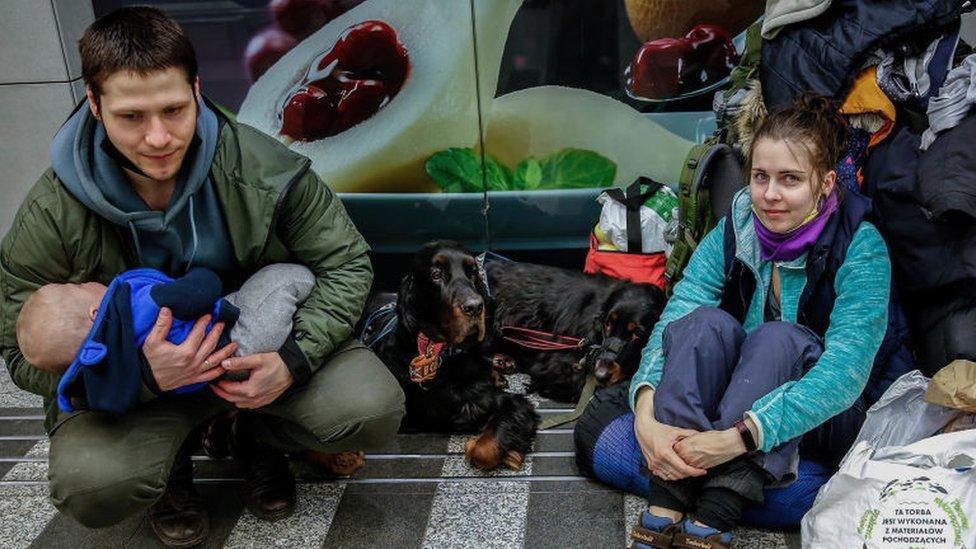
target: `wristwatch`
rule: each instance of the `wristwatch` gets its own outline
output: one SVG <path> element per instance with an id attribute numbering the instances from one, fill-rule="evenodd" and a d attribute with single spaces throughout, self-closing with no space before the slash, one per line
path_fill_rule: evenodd
<path id="1" fill-rule="evenodd" d="M 747 453 L 754 453 L 757 449 L 757 445 L 752 433 L 746 424 L 744 420 L 740 420 L 735 422 L 734 426 L 738 431 L 743 441 L 747 451 Z"/>

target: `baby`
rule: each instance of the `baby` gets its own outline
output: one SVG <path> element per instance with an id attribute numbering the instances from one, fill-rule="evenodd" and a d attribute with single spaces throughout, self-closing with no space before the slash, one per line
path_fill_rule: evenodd
<path id="1" fill-rule="evenodd" d="M 18 318 L 17 331 L 18 344 L 26 360 L 40 369 L 62 374 L 58 389 L 58 404 L 62 411 L 69 412 L 78 407 L 117 413 L 122 413 L 153 396 L 145 389 L 158 393 L 155 381 L 141 350 L 163 306 L 171 309 L 173 320 L 166 340 L 177 345 L 185 341 L 197 319 L 211 314 L 206 333 L 218 322 L 226 324 L 217 348 L 235 341 L 238 356 L 275 351 L 283 345 L 292 329 L 292 318 L 299 304 L 307 298 L 314 284 L 314 276 L 305 266 L 290 264 L 274 264 L 259 270 L 236 292 L 221 299 L 222 285 L 217 275 L 208 269 L 197 267 L 175 280 L 153 269 L 135 269 L 118 275 L 108 287 L 98 283 L 44 285 L 26 301 Z M 198 390 L 206 384 L 194 384 L 172 390 L 178 394 Z"/>

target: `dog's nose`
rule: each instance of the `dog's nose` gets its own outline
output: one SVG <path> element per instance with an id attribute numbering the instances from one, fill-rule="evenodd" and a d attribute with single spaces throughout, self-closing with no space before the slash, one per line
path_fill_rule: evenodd
<path id="1" fill-rule="evenodd" d="M 483 300 L 479 298 L 475 298 L 467 301 L 463 304 L 461 308 L 464 313 L 469 316 L 473 317 L 478 315 L 482 312 L 484 305 Z"/>
<path id="2" fill-rule="evenodd" d="M 611 381 L 614 376 L 615 364 L 604 360 L 597 360 L 594 369 L 594 376 L 601 385 L 606 384 Z"/>

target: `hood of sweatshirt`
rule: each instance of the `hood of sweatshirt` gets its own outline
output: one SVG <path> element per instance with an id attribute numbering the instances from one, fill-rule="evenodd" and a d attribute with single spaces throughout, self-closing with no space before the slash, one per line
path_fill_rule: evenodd
<path id="1" fill-rule="evenodd" d="M 85 103 L 80 104 L 58 132 L 51 144 L 52 169 L 70 193 L 96 214 L 117 225 L 127 228 L 131 233 L 140 264 L 158 268 L 173 274 L 175 264 L 187 270 L 200 246 L 198 232 L 209 234 L 197 225 L 218 225 L 214 229 L 222 230 L 222 219 L 211 189 L 206 185 L 217 144 L 220 126 L 217 116 L 203 101 L 199 99 L 195 135 L 178 174 L 173 195 L 165 211 L 152 211 L 133 188 L 123 172 L 122 165 L 138 171 L 112 145 L 107 136 L 104 125 L 93 116 Z M 212 265 L 220 271 L 223 265 Z M 227 254 L 210 253 L 219 257 Z"/>

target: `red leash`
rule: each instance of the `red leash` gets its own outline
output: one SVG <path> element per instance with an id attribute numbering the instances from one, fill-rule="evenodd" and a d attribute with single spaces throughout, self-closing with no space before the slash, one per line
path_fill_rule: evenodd
<path id="1" fill-rule="evenodd" d="M 552 351 L 581 349 L 587 344 L 585 339 L 570 336 L 560 335 L 532 329 L 514 326 L 502 326 L 500 329 L 503 339 L 512 343 L 529 349 L 541 351 Z"/>

